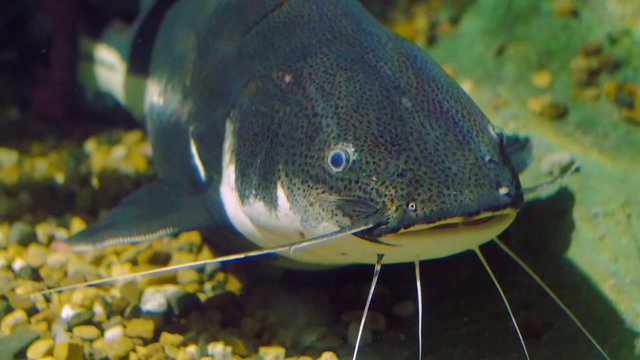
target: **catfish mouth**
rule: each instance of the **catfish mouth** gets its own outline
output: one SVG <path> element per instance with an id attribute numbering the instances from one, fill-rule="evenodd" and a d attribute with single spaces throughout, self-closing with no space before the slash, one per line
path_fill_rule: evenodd
<path id="1" fill-rule="evenodd" d="M 488 211 L 472 215 L 453 216 L 435 221 L 410 224 L 403 226 L 394 225 L 390 222 L 383 223 L 366 230 L 353 234 L 367 240 L 384 243 L 384 238 L 392 236 L 403 237 L 409 235 L 416 235 L 420 233 L 427 233 L 441 231 L 450 231 L 470 232 L 478 228 L 492 227 L 495 223 L 503 223 L 506 218 L 514 219 L 513 218 L 519 209 L 511 207 L 494 211 Z"/>

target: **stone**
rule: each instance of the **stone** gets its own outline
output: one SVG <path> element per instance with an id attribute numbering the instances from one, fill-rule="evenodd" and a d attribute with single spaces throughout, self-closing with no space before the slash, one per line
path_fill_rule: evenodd
<path id="1" fill-rule="evenodd" d="M 28 317 L 26 312 L 20 308 L 9 313 L 1 320 L 0 325 L 0 333 L 3 335 L 8 335 L 12 333 L 17 326 L 26 325 L 28 322 Z"/>
<path id="2" fill-rule="evenodd" d="M 135 344 L 130 338 L 126 337 L 122 337 L 113 341 L 106 340 L 104 350 L 108 357 L 113 360 L 126 358 L 129 354 L 134 348 Z"/>
<path id="3" fill-rule="evenodd" d="M 207 354 L 212 357 L 216 360 L 231 360 L 233 353 L 231 346 L 227 345 L 221 341 L 213 342 L 207 344 Z"/>
<path id="4" fill-rule="evenodd" d="M 166 345 L 181 346 L 184 340 L 184 336 L 180 334 L 175 334 L 164 331 L 160 334 L 159 343 L 164 346 Z"/>
<path id="5" fill-rule="evenodd" d="M 109 328 L 104 331 L 104 339 L 108 341 L 114 341 L 119 339 L 125 336 L 125 330 L 123 326 L 121 325 L 117 325 L 110 328 Z"/>
<path id="6" fill-rule="evenodd" d="M 67 304 L 62 309 L 60 314 L 60 318 L 64 321 L 68 323 L 69 327 L 74 327 L 81 324 L 84 324 L 92 320 L 93 312 L 89 310 L 82 308 L 77 308 Z"/>
<path id="7" fill-rule="evenodd" d="M 18 244 L 24 246 L 26 246 L 32 242 L 36 241 L 37 237 L 35 229 L 32 225 L 22 221 L 16 221 L 11 227 L 8 237 L 9 243 Z"/>
<path id="8" fill-rule="evenodd" d="M 144 289 L 140 301 L 140 305 L 144 312 L 161 313 L 167 311 L 168 307 L 168 297 L 176 293 L 181 291 L 179 287 L 175 285 L 166 285 L 162 286 L 150 286 Z"/>
<path id="9" fill-rule="evenodd" d="M 54 348 L 53 355 L 56 360 L 84 360 L 85 358 L 82 345 L 76 341 L 70 340 L 65 341 L 57 342 Z"/>
<path id="10" fill-rule="evenodd" d="M 45 261 L 47 266 L 53 269 L 58 269 L 63 267 L 67 264 L 68 257 L 67 253 L 63 252 L 54 252 L 48 254 Z"/>
<path id="11" fill-rule="evenodd" d="M 101 335 L 101 331 L 95 326 L 91 325 L 78 325 L 73 328 L 72 332 L 73 336 L 85 340 L 92 341 L 97 339 Z"/>
<path id="12" fill-rule="evenodd" d="M 392 306 L 392 313 L 402 319 L 409 319 L 415 316 L 416 310 L 416 305 L 414 301 L 410 300 L 406 300 L 397 303 Z"/>
<path id="13" fill-rule="evenodd" d="M 261 360 L 284 360 L 286 351 L 284 347 L 278 346 L 260 346 L 258 352 L 258 354 Z"/>
<path id="14" fill-rule="evenodd" d="M 198 271 L 194 269 L 183 269 L 177 272 L 177 279 L 178 283 L 184 285 L 192 283 L 198 283 L 200 280 L 200 275 Z"/>
<path id="15" fill-rule="evenodd" d="M 161 359 L 165 358 L 163 346 L 159 343 L 155 342 L 146 346 L 136 346 L 135 349 L 136 352 L 141 359 Z"/>
<path id="16" fill-rule="evenodd" d="M 53 355 L 53 349 L 55 344 L 53 339 L 48 338 L 46 339 L 39 339 L 33 342 L 27 349 L 26 354 L 28 359 L 40 359 L 47 356 Z"/>
<path id="17" fill-rule="evenodd" d="M 46 261 L 49 251 L 47 247 L 37 242 L 33 242 L 28 245 L 24 258 L 27 264 L 34 268 L 40 268 Z"/>
<path id="18" fill-rule="evenodd" d="M 181 348 L 180 348 L 176 358 L 176 360 L 199 360 L 200 358 L 198 355 L 198 349 L 197 345 L 193 344 L 191 344 Z"/>
<path id="19" fill-rule="evenodd" d="M 143 318 L 135 318 L 129 320 L 125 322 L 125 334 L 130 337 L 140 338 L 146 341 L 150 341 L 153 338 L 155 329 L 155 324 L 152 320 Z"/>
<path id="20" fill-rule="evenodd" d="M 339 359 L 337 355 L 334 352 L 330 351 L 324 351 L 317 360 L 337 360 Z"/>

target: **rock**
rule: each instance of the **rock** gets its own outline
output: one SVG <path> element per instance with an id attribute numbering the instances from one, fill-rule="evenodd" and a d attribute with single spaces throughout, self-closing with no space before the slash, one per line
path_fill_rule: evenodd
<path id="1" fill-rule="evenodd" d="M 161 359 L 165 358 L 163 346 L 159 343 L 153 343 L 146 346 L 136 346 L 136 352 L 140 358 L 145 360 L 148 359 Z M 228 359 L 231 360 L 231 358 Z"/>
<path id="2" fill-rule="evenodd" d="M 123 326 L 121 325 L 116 325 L 104 331 L 104 339 L 108 341 L 114 341 L 119 339 L 125 336 L 125 330 Z"/>
<path id="3" fill-rule="evenodd" d="M 258 352 L 258 354 L 261 360 L 284 360 L 286 351 L 284 347 L 278 346 L 260 346 Z"/>
<path id="4" fill-rule="evenodd" d="M 60 314 L 60 318 L 64 321 L 68 323 L 69 327 L 74 327 L 78 325 L 86 323 L 92 320 L 93 312 L 89 310 L 82 308 L 75 308 L 67 304 L 62 309 Z"/>
<path id="5" fill-rule="evenodd" d="M 13 359 L 17 357 L 16 355 L 23 351 L 39 337 L 38 333 L 22 325 L 13 330 L 11 334 L 0 337 L 0 359 Z"/>
<path id="6" fill-rule="evenodd" d="M 53 269 L 57 269 L 61 268 L 66 265 L 68 258 L 68 257 L 67 253 L 61 252 L 54 252 L 49 254 L 48 254 L 46 258 L 46 262 L 47 266 Z"/>
<path id="7" fill-rule="evenodd" d="M 197 345 L 193 344 L 191 344 L 179 349 L 178 356 L 177 354 L 176 360 L 197 360 L 201 358 L 198 355 L 198 349 Z"/>
<path id="8" fill-rule="evenodd" d="M 37 237 L 34 227 L 30 224 L 20 221 L 16 221 L 12 226 L 9 232 L 9 236 L 8 237 L 9 243 L 18 244 L 24 246 L 26 246 L 32 242 L 36 241 Z"/>
<path id="9" fill-rule="evenodd" d="M 56 360 L 85 360 L 82 344 L 72 340 L 67 340 L 60 342 L 56 343 L 53 353 Z"/>
<path id="10" fill-rule="evenodd" d="M 548 70 L 544 69 L 539 69 L 534 72 L 531 77 L 531 82 L 533 86 L 539 89 L 544 90 L 550 87 L 553 81 L 553 75 Z"/>
<path id="11" fill-rule="evenodd" d="M 233 352 L 231 346 L 225 344 L 224 342 L 219 341 L 217 342 L 212 342 L 207 345 L 207 354 L 212 357 L 216 360 L 231 360 Z"/>
<path id="12" fill-rule="evenodd" d="M 125 322 L 125 334 L 130 337 L 140 338 L 146 341 L 149 341 L 153 338 L 155 329 L 155 324 L 152 320 L 148 319 L 140 318 L 135 318 L 129 320 Z"/>
<path id="13" fill-rule="evenodd" d="M 164 346 L 168 345 L 177 346 L 183 345 L 182 344 L 184 340 L 184 336 L 180 334 L 175 334 L 164 331 L 160 334 L 159 343 Z"/>
<path id="14" fill-rule="evenodd" d="M 176 293 L 181 291 L 179 287 L 175 285 L 166 285 L 162 286 L 150 286 L 144 289 L 140 301 L 141 308 L 146 312 L 159 313 L 167 311 L 168 307 L 168 297 Z"/>
<path id="15" fill-rule="evenodd" d="M 73 328 L 72 332 L 73 336 L 85 340 L 92 341 L 97 339 L 101 335 L 101 331 L 96 327 L 92 325 L 78 325 Z"/>
<path id="16" fill-rule="evenodd" d="M 321 356 L 316 360 L 338 360 L 338 356 L 333 352 L 330 351 L 326 351 L 321 354 Z"/>
<path id="17" fill-rule="evenodd" d="M 27 264 L 34 268 L 39 268 L 46 262 L 47 256 L 49 252 L 48 248 L 41 244 L 37 242 L 33 242 L 27 246 L 27 250 L 24 256 L 24 260 L 25 260 Z"/>
<path id="18" fill-rule="evenodd" d="M 184 269 L 177 272 L 177 280 L 179 284 L 184 285 L 192 283 L 198 283 L 200 280 L 200 275 L 198 271 L 194 269 Z"/>
<path id="19" fill-rule="evenodd" d="M 48 338 L 46 339 L 39 339 L 33 342 L 27 349 L 26 354 L 28 359 L 40 359 L 46 356 L 53 355 L 53 349 L 55 344 L 53 339 Z"/>
<path id="20" fill-rule="evenodd" d="M 410 300 L 406 300 L 397 303 L 392 306 L 392 313 L 402 319 L 407 319 L 411 318 L 415 316 L 416 310 L 416 305 L 414 301 Z"/>
<path id="21" fill-rule="evenodd" d="M 22 309 L 18 309 L 13 311 L 9 313 L 4 317 L 0 323 L 0 333 L 3 335 L 9 335 L 19 326 L 28 324 L 28 317 L 26 312 Z"/>
<path id="22" fill-rule="evenodd" d="M 17 277 L 22 279 L 36 281 L 41 279 L 40 273 L 39 273 L 37 269 L 26 263 L 25 264 L 25 265 L 21 267 L 20 268 L 16 273 Z"/>
<path id="23" fill-rule="evenodd" d="M 127 357 L 130 351 L 134 350 L 134 343 L 131 338 L 126 337 L 122 337 L 116 340 L 106 340 L 104 344 L 105 344 L 104 351 L 109 358 L 113 360 L 117 359 L 121 359 Z"/>

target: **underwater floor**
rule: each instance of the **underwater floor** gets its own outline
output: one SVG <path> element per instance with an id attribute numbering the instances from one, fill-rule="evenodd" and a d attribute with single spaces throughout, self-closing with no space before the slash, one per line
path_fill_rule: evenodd
<path id="1" fill-rule="evenodd" d="M 55 248 L 52 243 L 82 229 L 138 186 L 153 179 L 150 148 L 143 132 L 120 110 L 106 105 L 90 109 L 72 102 L 75 93 L 69 79 L 72 46 L 57 35 L 66 29 L 52 20 L 64 10 L 47 2 L 32 1 L 0 6 L 0 358 L 111 359 L 211 358 L 216 359 L 350 359 L 373 268 L 364 265 L 324 271 L 296 271 L 277 268 L 260 259 L 150 276 L 47 295 L 26 296 L 49 288 L 213 257 L 217 250 L 209 245 L 217 235 L 189 232 L 136 245 L 117 246 L 81 254 Z M 502 236 L 503 240 L 530 265 L 570 308 L 612 359 L 640 359 L 640 2 L 619 0 L 526 0 L 390 1 L 368 0 L 366 5 L 395 31 L 419 43 L 461 83 L 494 123 L 508 131 L 530 135 L 534 144 L 535 161 L 522 177 L 526 187 L 549 179 L 577 160 L 581 168 L 561 185 L 532 196 L 514 224 Z M 424 349 L 426 359 L 525 359 L 501 298 L 474 253 L 467 253 L 421 264 L 424 304 Z M 596 350 L 554 302 L 492 242 L 482 248 L 509 299 L 533 359 L 602 359 Z M 361 359 L 416 359 L 418 350 L 415 279 L 412 265 L 383 266 L 360 352 Z"/>

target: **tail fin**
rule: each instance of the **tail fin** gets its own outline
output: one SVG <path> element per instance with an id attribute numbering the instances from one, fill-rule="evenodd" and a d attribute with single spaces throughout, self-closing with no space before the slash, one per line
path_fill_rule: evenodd
<path id="1" fill-rule="evenodd" d="M 131 61 L 148 64 L 153 44 L 153 38 L 148 39 L 159 25 L 165 12 L 171 7 L 175 0 L 140 0 L 138 15 L 130 24 L 118 19 L 113 19 L 96 37 L 84 33 L 79 40 L 79 56 L 77 77 L 89 98 L 101 93 L 109 94 L 120 104 L 129 110 L 135 118 L 141 119 L 143 110 L 143 97 L 148 69 L 142 69 Z"/>

